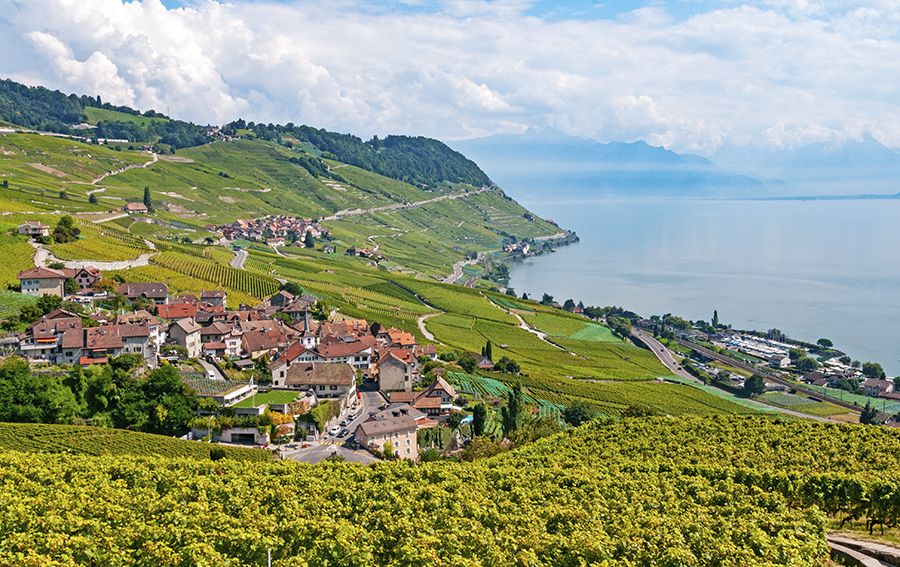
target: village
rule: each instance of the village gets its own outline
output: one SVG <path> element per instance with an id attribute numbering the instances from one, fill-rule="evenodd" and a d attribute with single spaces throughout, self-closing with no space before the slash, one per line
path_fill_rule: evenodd
<path id="1" fill-rule="evenodd" d="M 416 460 L 419 456 L 418 431 L 439 426 L 453 412 L 460 410 L 457 393 L 438 369 L 425 381 L 423 364 L 439 359 L 434 344 L 419 345 L 412 333 L 345 316 L 326 307 L 313 295 L 295 295 L 284 289 L 257 305 L 228 309 L 225 290 L 205 290 L 196 295 L 172 295 L 164 282 L 117 283 L 114 292 L 97 291 L 109 286 L 101 271 L 89 266 L 78 270 L 38 267 L 18 273 L 22 293 L 65 300 L 68 307 L 79 306 L 77 314 L 61 306 L 44 314 L 28 326 L 7 349 L 30 361 L 34 368 L 103 365 L 124 354 L 138 355 L 148 370 L 164 365 L 179 365 L 182 377 L 205 402 L 187 438 L 264 447 L 279 441 L 282 454 L 303 458 L 303 448 L 324 456 L 323 446 L 331 445 L 330 455 L 340 451 L 355 461 L 391 456 Z M 291 417 L 274 430 L 257 427 L 253 421 L 269 411 Z M 114 311 L 92 307 L 115 295 L 126 302 L 127 309 Z M 295 421 L 293 417 L 310 415 L 324 405 L 329 409 L 320 420 Z M 220 419 L 220 410 L 231 408 L 236 420 Z M 479 367 L 489 368 L 493 363 L 479 356 Z"/>

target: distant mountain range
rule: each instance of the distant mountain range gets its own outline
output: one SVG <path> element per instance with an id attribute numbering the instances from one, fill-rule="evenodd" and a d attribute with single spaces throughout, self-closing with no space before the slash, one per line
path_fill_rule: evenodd
<path id="1" fill-rule="evenodd" d="M 852 195 L 892 195 L 900 192 L 900 153 L 870 138 L 836 147 L 821 144 L 789 149 L 767 150 L 752 145 L 738 146 L 728 142 L 718 149 L 712 160 L 691 154 L 680 154 L 639 141 L 630 143 L 605 143 L 572 137 L 553 130 L 529 131 L 521 135 L 502 134 L 484 138 L 456 141 L 448 144 L 479 164 L 499 185 L 516 198 L 537 199 L 545 197 L 578 200 L 599 196 L 681 197 L 700 198 L 771 198 Z"/>
<path id="2" fill-rule="evenodd" d="M 551 130 L 538 133 L 531 130 L 522 135 L 501 134 L 485 138 L 457 141 L 448 144 L 480 165 L 498 185 L 517 198 L 533 199 L 551 195 L 562 198 L 581 199 L 604 195 L 622 195 L 676 197 L 728 197 L 737 195 L 760 197 L 770 196 L 770 190 L 762 180 L 727 170 L 704 158 L 692 155 L 683 155 L 642 142 L 624 143 L 605 143 L 576 138 Z"/>
<path id="3" fill-rule="evenodd" d="M 864 140 L 845 142 L 839 146 L 821 143 L 794 148 L 767 150 L 753 145 L 737 146 L 729 142 L 718 148 L 712 159 L 722 166 L 739 173 L 783 180 L 785 185 L 780 195 L 894 195 L 900 193 L 900 152 L 885 146 L 868 135 Z"/>

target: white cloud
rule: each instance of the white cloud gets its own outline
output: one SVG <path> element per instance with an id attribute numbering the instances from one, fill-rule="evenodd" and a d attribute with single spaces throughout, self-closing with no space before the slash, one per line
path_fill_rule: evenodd
<path id="1" fill-rule="evenodd" d="M 869 133 L 890 146 L 900 146 L 900 42 L 900 7 L 892 0 L 763 0 L 712 10 L 679 22 L 660 7 L 642 8 L 613 20 L 548 21 L 525 14 L 533 3 L 525 0 L 447 0 L 438 4 L 413 1 L 370 3 L 343 0 L 325 3 L 301 0 L 290 3 L 198 0 L 186 7 L 168 11 L 158 0 L 0 0 L 0 50 L 10 54 L 0 60 L 0 74 L 79 94 L 99 94 L 105 101 L 161 110 L 199 123 L 220 123 L 239 117 L 255 121 L 304 123 L 363 136 L 404 133 L 451 139 L 550 126 L 574 135 L 609 140 L 643 140 L 678 150 L 711 151 L 726 138 L 772 145 L 794 145 L 810 141 L 855 139 Z"/>

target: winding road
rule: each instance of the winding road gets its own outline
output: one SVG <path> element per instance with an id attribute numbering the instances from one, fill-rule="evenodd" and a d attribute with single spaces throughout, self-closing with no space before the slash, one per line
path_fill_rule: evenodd
<path id="1" fill-rule="evenodd" d="M 149 259 L 156 253 L 148 253 L 140 255 L 138 258 L 130 260 L 105 262 L 104 261 L 84 260 L 68 261 L 59 259 L 54 256 L 40 244 L 33 241 L 28 242 L 35 248 L 34 262 L 36 267 L 46 267 L 46 263 L 62 263 L 66 268 L 75 269 L 91 266 L 103 271 L 108 271 L 121 270 L 141 266 L 145 266 L 149 265 Z"/>
<path id="2" fill-rule="evenodd" d="M 153 152 L 151 161 L 140 164 L 133 164 L 120 169 L 109 172 L 102 175 L 98 177 L 91 181 L 91 185 L 95 185 L 107 177 L 121 173 L 134 168 L 145 168 L 157 162 L 159 158 L 157 154 Z"/>
<path id="3" fill-rule="evenodd" d="M 489 191 L 491 188 L 483 188 L 478 190 L 448 194 L 437 197 L 427 200 L 408 203 L 399 203 L 366 209 L 355 209 L 338 211 L 334 215 L 320 219 L 323 221 L 335 221 L 347 216 L 354 216 L 383 211 L 398 210 L 404 210 L 414 208 L 448 199 L 455 199 L 475 195 Z"/>

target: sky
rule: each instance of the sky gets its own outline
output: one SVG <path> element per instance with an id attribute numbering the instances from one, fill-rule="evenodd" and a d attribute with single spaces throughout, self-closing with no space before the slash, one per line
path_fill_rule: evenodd
<path id="1" fill-rule="evenodd" d="M 900 0 L 664 0 L 617 2 L 522 0 L 265 0 L 0 0 L 0 77 L 71 93 L 100 95 L 103 101 L 159 111 L 200 124 L 223 124 L 238 118 L 256 122 L 304 124 L 365 137 L 393 134 L 420 135 L 451 140 L 550 128 L 600 142 L 640 140 L 680 152 L 711 154 L 726 141 L 777 148 L 858 140 L 871 136 L 890 147 L 900 147 Z"/>

